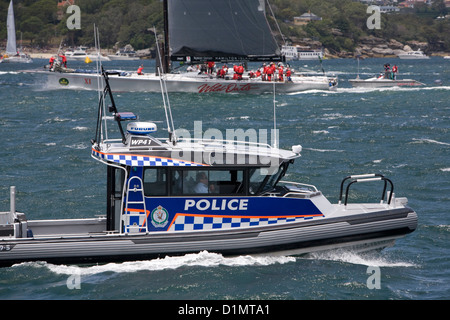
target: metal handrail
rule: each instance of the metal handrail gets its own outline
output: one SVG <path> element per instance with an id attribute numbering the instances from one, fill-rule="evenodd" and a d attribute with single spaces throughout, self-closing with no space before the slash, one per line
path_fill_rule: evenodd
<path id="1" fill-rule="evenodd" d="M 392 181 L 380 174 L 364 174 L 360 175 L 354 175 L 345 177 L 342 181 L 340 187 L 339 205 L 342 201 L 343 191 L 344 185 L 346 181 L 351 179 L 353 180 L 347 184 L 345 195 L 345 200 L 344 204 L 346 207 L 348 200 L 348 195 L 350 186 L 355 183 L 361 182 L 384 181 L 384 186 L 381 198 L 381 203 L 383 202 L 386 194 L 387 184 L 389 182 L 391 189 L 388 199 L 387 204 L 390 205 L 392 198 L 394 187 Z"/>
<path id="2" fill-rule="evenodd" d="M 297 186 L 304 187 L 312 189 L 312 192 L 317 192 L 319 191 L 316 186 L 308 184 L 301 183 L 295 182 L 287 181 L 281 180 L 283 181 L 279 181 L 279 183 L 288 184 L 296 185 Z"/>

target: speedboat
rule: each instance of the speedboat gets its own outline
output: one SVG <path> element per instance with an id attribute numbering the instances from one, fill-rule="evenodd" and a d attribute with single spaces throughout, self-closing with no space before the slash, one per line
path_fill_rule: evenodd
<path id="1" fill-rule="evenodd" d="M 179 130 L 173 130 L 170 107 L 165 109 L 169 136 L 165 138 L 156 138 L 157 126 L 152 122 L 138 121 L 132 112 L 119 112 L 112 96 L 107 73 L 103 72 L 106 85 L 99 102 L 97 126 L 91 149 L 91 157 L 106 166 L 106 214 L 102 218 L 33 220 L 28 215 L 16 211 L 15 188 L 11 188 L 11 211 L 0 213 L 0 265 L 7 266 L 26 261 L 46 261 L 52 263 L 91 263 L 147 259 L 205 251 L 229 255 L 252 254 L 273 254 L 296 255 L 338 248 L 350 248 L 357 251 L 378 250 L 393 244 L 395 240 L 414 231 L 417 226 L 417 215 L 407 204 L 407 198 L 395 197 L 392 180 L 380 174 L 353 175 L 345 178 L 340 185 L 339 203 L 332 204 L 317 187 L 299 182 L 283 181 L 283 176 L 301 155 L 301 146 L 297 145 L 288 150 L 247 139 L 220 139 L 190 138 L 186 132 L 183 138 Z M 377 183 L 381 193 L 381 199 L 373 203 L 355 203 L 353 189 L 360 183 Z M 104 126 L 107 121 L 115 121 L 118 129 Z M 117 138 L 108 138 L 115 131 Z"/>
<path id="2" fill-rule="evenodd" d="M 123 49 L 118 50 L 115 55 L 108 55 L 108 58 L 111 60 L 117 60 L 132 61 L 136 61 L 141 59 L 139 58 L 134 50 L 127 50 L 127 48 L 123 48 Z"/>
<path id="3" fill-rule="evenodd" d="M 427 56 L 420 50 L 416 50 L 418 51 L 411 51 L 401 54 L 400 54 L 397 56 L 401 59 L 427 59 L 431 58 Z"/>
<path id="4" fill-rule="evenodd" d="M 424 86 L 424 84 L 418 81 L 411 79 L 405 79 L 397 80 L 389 79 L 382 77 L 374 77 L 366 79 L 361 79 L 359 78 L 347 80 L 351 83 L 353 87 L 362 88 L 375 88 L 398 87 L 411 87 Z"/>
<path id="5" fill-rule="evenodd" d="M 110 61 L 109 57 L 98 54 L 88 54 L 87 51 L 87 47 L 80 46 L 74 50 L 67 50 L 64 54 L 66 57 L 68 61 L 86 61 L 86 59 L 88 59 L 94 61 L 98 60 L 101 61 Z"/>

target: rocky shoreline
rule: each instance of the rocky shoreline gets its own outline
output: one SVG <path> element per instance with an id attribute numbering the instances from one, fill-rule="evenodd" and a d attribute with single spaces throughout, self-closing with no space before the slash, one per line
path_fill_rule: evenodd
<path id="1" fill-rule="evenodd" d="M 342 51 L 340 52 L 332 52 L 325 48 L 324 53 L 325 58 L 331 59 L 336 58 L 355 58 L 359 56 L 361 59 L 368 58 L 396 57 L 400 54 L 415 50 L 423 50 L 427 55 L 434 56 L 448 56 L 450 53 L 446 52 L 430 52 L 428 42 L 410 41 L 406 43 L 402 43 L 394 39 L 387 40 L 373 36 L 368 36 L 366 37 L 362 37 L 358 45 L 353 52 Z M 35 59 L 50 59 L 51 56 L 56 54 L 59 48 L 52 48 L 44 50 L 30 49 L 24 51 Z M 152 49 L 144 49 L 136 51 L 138 56 L 144 59 L 152 59 Z M 306 48 L 321 48 L 321 43 L 317 41 L 309 41 L 306 39 L 300 44 Z M 115 54 L 115 51 L 106 49 L 101 51 L 103 55 Z"/>
<path id="2" fill-rule="evenodd" d="M 412 51 L 420 50 L 431 56 L 444 56 L 449 55 L 449 53 L 443 52 L 430 52 L 428 42 L 410 41 L 406 43 L 402 43 L 394 39 L 387 40 L 373 36 L 367 36 L 359 39 L 360 41 L 354 52 L 345 52 L 345 51 L 334 54 L 325 49 L 325 56 L 329 58 L 354 58 L 359 56 L 361 58 L 373 58 L 396 57 L 400 54 L 403 54 Z"/>

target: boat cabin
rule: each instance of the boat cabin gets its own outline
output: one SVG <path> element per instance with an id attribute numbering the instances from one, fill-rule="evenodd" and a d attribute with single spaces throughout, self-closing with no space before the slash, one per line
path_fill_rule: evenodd
<path id="1" fill-rule="evenodd" d="M 300 156 L 301 146 L 293 146 L 292 151 L 279 149 L 267 144 L 236 140 L 220 140 L 196 139 L 176 137 L 168 120 L 169 138 L 161 139 L 154 136 L 157 129 L 156 124 L 149 122 L 139 122 L 133 113 L 117 111 L 105 72 L 106 87 L 103 97 L 109 94 L 112 104 L 108 109 L 112 116 L 105 116 L 104 101 L 99 104 L 99 114 L 95 139 L 92 140 L 92 154 L 93 158 L 107 165 L 107 231 L 113 233 L 143 233 L 160 231 L 173 232 L 188 230 L 208 230 L 246 226 L 257 226 L 286 221 L 290 222 L 324 216 L 318 208 L 329 203 L 314 186 L 297 183 L 280 181 L 291 163 Z M 122 139 L 109 139 L 103 125 L 110 118 L 117 122 Z M 124 121 L 128 122 L 126 130 L 121 127 Z"/>
<path id="2" fill-rule="evenodd" d="M 107 164 L 107 230 L 111 232 L 128 233 L 135 233 L 159 231 L 179 231 L 188 228 L 205 228 L 205 220 L 211 222 L 209 228 L 219 228 L 225 225 L 223 221 L 238 221 L 236 226 L 240 225 L 241 221 L 259 223 L 262 217 L 267 220 L 273 210 L 294 206 L 286 201 L 268 205 L 263 199 L 267 197 L 284 199 L 297 198 L 308 198 L 321 193 L 311 186 L 290 183 L 289 187 L 280 182 L 289 166 L 300 154 L 287 151 L 282 156 L 279 149 L 273 149 L 266 145 L 251 146 L 236 145 L 228 141 L 185 141 L 181 140 L 174 144 L 167 140 L 159 140 L 147 134 L 137 134 L 128 130 L 125 141 L 115 140 L 105 141 L 92 149 L 93 157 Z M 307 215 L 322 215 L 309 200 L 304 205 L 304 211 L 300 215 L 298 207 L 294 211 L 296 217 Z M 128 128 L 139 126 L 139 123 L 131 123 Z M 190 159 L 203 159 L 194 162 Z M 182 155 L 177 158 L 172 155 Z"/>

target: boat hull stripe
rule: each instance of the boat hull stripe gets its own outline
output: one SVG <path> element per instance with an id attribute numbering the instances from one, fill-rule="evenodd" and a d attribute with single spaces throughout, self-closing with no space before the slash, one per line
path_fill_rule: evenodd
<path id="1" fill-rule="evenodd" d="M 146 166 L 207 166 L 201 163 L 191 162 L 169 158 L 159 157 L 155 157 L 139 155 L 123 154 L 109 154 L 105 153 L 92 149 L 92 154 L 93 156 L 103 160 L 129 166 L 137 166 L 141 167 Z"/>

